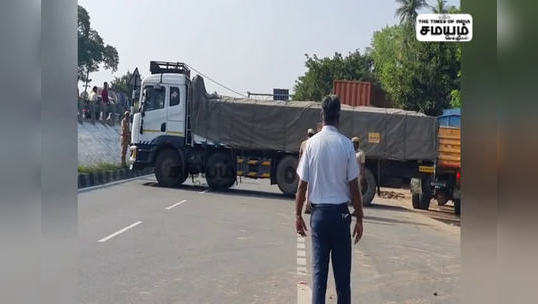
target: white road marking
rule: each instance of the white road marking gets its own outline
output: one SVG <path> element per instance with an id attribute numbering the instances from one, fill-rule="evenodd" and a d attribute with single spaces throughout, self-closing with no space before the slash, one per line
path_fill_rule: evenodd
<path id="1" fill-rule="evenodd" d="M 114 237 L 136 226 L 142 223 L 142 221 L 138 221 L 134 223 L 112 234 L 99 240 L 98 242 L 105 242 Z"/>
<path id="2" fill-rule="evenodd" d="M 307 267 L 306 252 L 306 242 L 304 237 L 298 237 L 297 240 L 297 278 L 303 277 L 308 275 Z M 297 282 L 297 304 L 304 304 L 311 303 L 311 290 L 306 280 L 302 280 Z"/>
<path id="3" fill-rule="evenodd" d="M 185 200 L 183 200 L 179 202 L 169 206 L 164 209 L 169 210 L 182 204 L 187 201 Z"/>
<path id="4" fill-rule="evenodd" d="M 300 304 L 307 304 L 311 303 L 311 291 L 310 287 L 305 283 L 307 282 L 301 282 L 297 283 L 297 303 Z"/>

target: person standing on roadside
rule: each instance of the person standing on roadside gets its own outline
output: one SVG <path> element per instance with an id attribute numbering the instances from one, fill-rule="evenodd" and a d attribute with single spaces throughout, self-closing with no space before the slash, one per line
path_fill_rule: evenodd
<path id="1" fill-rule="evenodd" d="M 365 164 L 365 155 L 364 151 L 360 149 L 360 140 L 358 137 L 354 137 L 351 139 L 354 146 L 356 158 L 358 164 L 360 168 L 359 186 L 360 185 L 362 185 L 364 180 Z"/>
<path id="2" fill-rule="evenodd" d="M 89 100 L 90 114 L 92 122 L 93 122 L 97 119 L 96 115 L 97 116 L 99 112 L 98 109 L 98 88 L 95 86 L 94 86 L 91 91 L 91 92 L 89 96 Z"/>
<path id="3" fill-rule="evenodd" d="M 109 100 L 108 83 L 106 82 L 104 82 L 103 90 L 101 92 L 102 107 L 101 114 L 101 120 L 104 120 L 108 112 L 109 108 Z"/>
<path id="4" fill-rule="evenodd" d="M 303 153 L 306 148 L 307 143 L 308 139 L 315 135 L 315 131 L 311 128 L 307 130 L 307 139 L 304 140 L 301 144 L 299 151 L 299 159 L 301 158 Z M 311 212 L 311 208 L 310 204 L 308 200 L 308 196 L 306 194 L 306 199 L 305 214 L 310 214 Z"/>
<path id="5" fill-rule="evenodd" d="M 350 231 L 351 217 L 355 216 L 357 220 L 353 230 L 353 235 L 355 244 L 359 241 L 363 233 L 362 220 L 363 216 L 362 203 L 358 185 L 359 170 L 352 142 L 337 130 L 340 116 L 340 99 L 333 95 L 323 99 L 321 116 L 323 124 L 322 130 L 311 138 L 299 162 L 297 174 L 300 178 L 296 198 L 296 231 L 302 236 L 306 236 L 307 228 L 302 216 L 302 209 L 305 198 L 306 190 L 312 207 L 310 221 L 312 248 L 312 279 L 313 283 L 312 296 L 312 303 L 316 304 L 325 303 L 325 299 L 329 262 L 331 257 L 336 286 L 338 304 L 351 304 L 350 276 L 351 268 L 351 235 Z M 349 214 L 348 201 L 353 202 L 354 210 L 353 214 Z"/>
<path id="6" fill-rule="evenodd" d="M 126 153 L 131 141 L 130 115 L 130 111 L 125 111 L 123 118 L 121 121 L 121 149 L 122 153 L 121 158 L 121 162 L 122 166 L 126 166 Z"/>

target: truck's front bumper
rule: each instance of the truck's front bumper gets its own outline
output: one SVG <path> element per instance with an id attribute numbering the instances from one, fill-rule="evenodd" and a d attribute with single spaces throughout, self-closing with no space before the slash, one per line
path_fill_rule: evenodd
<path id="1" fill-rule="evenodd" d="M 153 164 L 151 160 L 151 156 L 152 150 L 148 146 L 148 148 L 135 145 L 131 145 L 129 149 L 130 153 L 130 155 L 129 159 L 131 163 L 130 168 L 133 170 L 137 170 L 153 166 Z"/>

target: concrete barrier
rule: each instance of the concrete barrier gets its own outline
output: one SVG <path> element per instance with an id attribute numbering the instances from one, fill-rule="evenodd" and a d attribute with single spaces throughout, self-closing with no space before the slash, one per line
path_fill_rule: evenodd
<path id="1" fill-rule="evenodd" d="M 122 180 L 141 176 L 146 175 L 153 174 L 153 168 L 147 168 L 140 170 L 132 170 L 121 168 L 120 169 L 88 173 L 78 173 L 78 188 L 80 189 L 99 185 Z"/>

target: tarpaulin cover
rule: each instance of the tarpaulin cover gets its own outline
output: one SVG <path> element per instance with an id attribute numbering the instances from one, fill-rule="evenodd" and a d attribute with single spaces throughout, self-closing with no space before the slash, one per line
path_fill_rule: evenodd
<path id="1" fill-rule="evenodd" d="M 193 133 L 209 140 L 240 149 L 259 150 L 276 150 L 290 152 L 297 152 L 309 128 L 315 129 L 320 121 L 321 106 L 318 102 L 296 101 L 283 102 L 226 97 L 214 94 L 208 95 L 202 78 L 198 76 L 193 79 L 189 94 L 191 117 L 191 126 Z M 395 109 L 367 107 L 350 107 L 342 104 L 339 128 L 342 133 L 349 137 L 357 136 L 361 139 L 360 148 L 365 151 L 367 157 L 396 160 L 434 160 L 437 155 L 437 119 L 420 113 Z"/>

